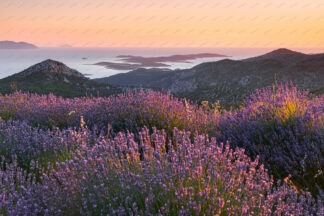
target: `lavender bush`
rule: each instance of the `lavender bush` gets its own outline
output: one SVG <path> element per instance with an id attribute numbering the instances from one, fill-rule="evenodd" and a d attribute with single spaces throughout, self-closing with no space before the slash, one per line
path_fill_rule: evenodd
<path id="1" fill-rule="evenodd" d="M 135 142 L 133 134 L 120 133 L 112 139 L 105 136 L 99 136 L 95 145 L 87 145 L 85 141 L 76 152 L 71 152 L 72 157 L 64 162 L 58 162 L 54 165 L 50 163 L 41 177 L 39 182 L 35 181 L 35 175 L 27 173 L 19 167 L 15 161 L 11 164 L 2 164 L 6 169 L 0 173 L 2 201 L 1 210 L 3 214 L 12 215 L 40 214 L 45 215 L 173 215 L 273 215 L 306 215 L 323 214 L 323 207 L 320 201 L 316 203 L 309 194 L 300 195 L 291 187 L 285 184 L 274 185 L 272 179 L 262 165 L 246 156 L 243 149 L 230 150 L 229 145 L 218 145 L 214 138 L 210 139 L 205 135 L 197 135 L 192 143 L 190 133 L 175 129 L 173 139 L 167 141 L 165 132 L 154 129 L 152 134 L 145 128 L 139 133 L 140 143 Z M 81 139 L 87 140 L 92 132 L 85 128 Z M 41 169 L 37 163 L 32 162 L 31 168 Z"/>
<path id="2" fill-rule="evenodd" d="M 69 156 L 70 152 L 78 148 L 82 143 L 86 142 L 89 144 L 95 142 L 95 137 L 87 135 L 87 139 L 82 139 L 82 133 L 77 130 L 68 129 L 62 131 L 58 129 L 48 130 L 44 130 L 40 128 L 34 128 L 30 126 L 25 122 L 15 121 L 0 121 L 0 153 L 4 158 L 6 162 L 10 162 L 15 159 L 21 168 L 29 169 L 30 161 L 36 160 L 46 165 L 49 163 L 54 163 L 58 161 L 65 161 Z"/>
<path id="3" fill-rule="evenodd" d="M 220 124 L 221 135 L 218 137 L 222 140 L 230 140 L 231 146 L 234 147 L 238 146 L 244 148 L 247 154 L 253 158 L 259 155 L 261 160 L 276 178 L 282 179 L 291 174 L 293 183 L 300 189 L 311 191 L 316 194 L 322 194 L 324 190 L 324 177 L 323 173 L 324 161 L 324 137 L 323 133 L 324 123 L 324 97 L 316 97 L 311 99 L 309 93 L 298 91 L 295 86 L 281 85 L 259 91 L 250 98 L 242 109 L 234 112 L 225 114 Z"/>
<path id="4" fill-rule="evenodd" d="M 215 129 L 214 125 L 218 116 L 195 104 L 190 103 L 183 99 L 174 98 L 170 93 L 164 94 L 158 92 L 138 90 L 106 98 L 94 98 L 86 97 L 70 99 L 65 99 L 51 95 L 42 95 L 30 94 L 18 92 L 0 97 L 0 117 L 5 120 L 11 119 L 25 121 L 34 126 L 41 126 L 49 128 L 56 127 L 64 128 L 73 127 L 78 127 L 80 124 L 80 117 L 83 116 L 85 123 L 91 128 L 95 126 L 99 129 L 106 129 L 108 124 L 116 131 L 129 131 L 137 132 L 144 126 L 152 127 L 154 126 L 160 129 L 164 129 L 171 134 L 174 127 L 194 132 L 205 133 L 211 133 Z"/>
<path id="5" fill-rule="evenodd" d="M 247 100 L 240 110 L 218 112 L 218 108 L 210 107 L 206 101 L 200 106 L 182 99 L 175 98 L 170 94 L 148 91 L 136 91 L 105 98 L 92 98 L 88 97 L 69 99 L 58 98 L 53 95 L 43 96 L 18 92 L 0 97 L 0 145 L 0 214 L 9 215 L 265 215 L 323 215 L 324 119 L 324 97 L 313 97 L 307 92 L 298 91 L 294 86 L 281 85 L 258 91 Z"/>

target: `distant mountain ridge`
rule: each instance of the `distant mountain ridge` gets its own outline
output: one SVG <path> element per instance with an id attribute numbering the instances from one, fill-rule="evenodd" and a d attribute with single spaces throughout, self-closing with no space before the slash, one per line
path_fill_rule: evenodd
<path id="1" fill-rule="evenodd" d="M 33 44 L 25 42 L 21 42 L 7 41 L 0 41 L 0 49 L 34 49 L 39 48 Z"/>
<path id="2" fill-rule="evenodd" d="M 189 69 L 168 71 L 156 69 L 138 69 L 127 73 L 119 74 L 95 80 L 99 82 L 125 86 L 148 87 L 169 90 L 176 95 L 182 97 L 186 97 L 190 99 L 200 101 L 204 100 L 213 101 L 218 101 L 231 104 L 241 101 L 257 88 L 261 88 L 272 85 L 275 82 L 289 82 L 291 81 L 299 87 L 305 89 L 318 89 L 324 86 L 324 54 L 314 54 L 310 55 L 281 48 L 257 57 L 240 60 L 223 59 L 219 61 L 202 63 Z"/>
<path id="3" fill-rule="evenodd" d="M 259 56 L 241 60 L 236 60 L 226 59 L 218 61 L 203 63 L 189 69 L 175 70 L 156 68 L 147 69 L 141 68 L 125 73 L 114 75 L 109 77 L 91 80 L 76 70 L 72 69 L 60 62 L 49 59 L 34 65 L 18 73 L 0 80 L 0 93 L 10 93 L 15 86 L 19 90 L 44 94 L 53 93 L 59 96 L 70 97 L 76 97 L 83 96 L 87 94 L 96 94 L 100 92 L 100 96 L 106 96 L 111 94 L 120 93 L 125 90 L 140 87 L 158 90 L 170 91 L 178 97 L 185 97 L 192 100 L 200 101 L 207 100 L 211 102 L 219 101 L 225 104 L 236 104 L 242 100 L 257 88 L 261 88 L 269 86 L 276 82 L 292 82 L 302 89 L 307 89 L 316 94 L 324 94 L 324 54 L 314 54 L 310 55 L 292 51 L 287 49 L 279 49 Z"/>
<path id="4" fill-rule="evenodd" d="M 268 58 L 281 57 L 294 55 L 305 56 L 306 54 L 299 52 L 291 50 L 284 48 L 281 48 L 274 50 L 263 55 L 259 56 L 259 58 L 262 57 Z M 249 59 L 251 59 L 250 57 Z"/>

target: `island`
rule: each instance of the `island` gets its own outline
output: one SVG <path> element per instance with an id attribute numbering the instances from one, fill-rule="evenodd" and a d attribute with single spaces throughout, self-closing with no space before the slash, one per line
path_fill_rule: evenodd
<path id="1" fill-rule="evenodd" d="M 34 49 L 39 48 L 35 45 L 30 43 L 24 42 L 7 41 L 0 41 L 0 49 Z"/>
<path id="2" fill-rule="evenodd" d="M 187 63 L 191 63 L 188 61 L 203 58 L 215 58 L 230 57 L 228 56 L 219 54 L 211 53 L 198 53 L 198 54 L 176 55 L 167 56 L 149 57 L 138 56 L 128 55 L 120 55 L 116 57 L 121 61 L 123 61 L 119 63 L 117 62 L 99 62 L 92 65 L 96 65 L 103 66 L 109 69 L 120 70 L 134 70 L 139 68 L 148 67 L 169 67 L 170 65 L 165 63 L 180 62 Z"/>

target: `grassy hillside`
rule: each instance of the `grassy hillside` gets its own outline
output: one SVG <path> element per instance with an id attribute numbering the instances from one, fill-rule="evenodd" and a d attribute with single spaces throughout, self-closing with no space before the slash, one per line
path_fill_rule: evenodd
<path id="1" fill-rule="evenodd" d="M 107 96 L 112 94 L 121 93 L 121 88 L 110 85 L 102 84 L 91 80 L 87 78 L 82 74 L 75 70 L 68 67 L 63 63 L 48 59 L 32 66 L 22 71 L 0 80 L 0 93 L 5 94 L 18 90 L 26 92 L 41 94 L 47 94 L 52 93 L 58 96 L 67 97 L 77 97 L 84 96 L 88 94 Z"/>
<path id="2" fill-rule="evenodd" d="M 309 55 L 285 49 L 279 49 L 264 55 L 242 60 L 233 60 L 227 59 L 214 62 L 206 62 L 189 69 L 166 71 L 155 69 L 138 69 L 131 72 L 95 80 L 99 82 L 127 86 L 136 86 L 156 88 L 169 90 L 177 96 L 187 98 L 196 101 L 207 101 L 212 102 L 219 101 L 226 104 L 235 104 L 240 103 L 256 89 L 270 86 L 276 82 L 289 82 L 291 81 L 301 89 L 307 89 L 311 90 L 323 87 L 324 79 L 324 54 L 317 54 Z"/>
<path id="3" fill-rule="evenodd" d="M 0 80 L 0 93 L 7 94 L 17 90 L 22 90 L 20 91 L 41 94 L 47 94 L 52 93 L 57 96 L 61 96 L 66 98 L 71 97 L 79 97 L 88 95 L 92 95 L 97 96 L 98 94 L 102 96 L 106 96 L 114 94 L 121 93 L 123 89 L 109 85 L 104 85 L 90 80 L 86 83 L 82 82 L 79 85 L 63 82 L 59 80 L 48 80 L 41 78 L 41 74 L 39 77 L 35 76 L 31 79 L 19 79 L 13 78 Z"/>

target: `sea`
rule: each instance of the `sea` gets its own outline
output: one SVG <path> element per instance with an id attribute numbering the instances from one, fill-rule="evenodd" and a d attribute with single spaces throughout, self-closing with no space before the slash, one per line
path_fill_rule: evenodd
<path id="1" fill-rule="evenodd" d="M 230 56 L 226 58 L 236 60 L 243 59 L 264 54 L 275 49 L 273 48 L 72 48 L 68 48 L 49 48 L 27 49 L 14 50 L 4 49 L 0 50 L 0 79 L 21 71 L 46 59 L 52 59 L 62 62 L 71 68 L 75 69 L 92 79 L 95 78 L 107 77 L 115 74 L 128 72 L 130 70 L 120 70 L 108 69 L 102 66 L 94 65 L 95 63 L 104 61 L 115 62 L 121 62 L 117 57 L 119 55 L 133 55 L 147 57 L 167 56 L 181 54 L 215 53 Z M 164 62 L 170 65 L 169 69 L 183 69 L 190 68 L 200 63 L 220 60 L 225 58 L 204 58 L 192 60 L 188 62 Z M 306 53 L 319 53 L 324 52 L 324 48 L 314 48 L 304 49 L 293 49 L 296 51 L 300 51 Z"/>

